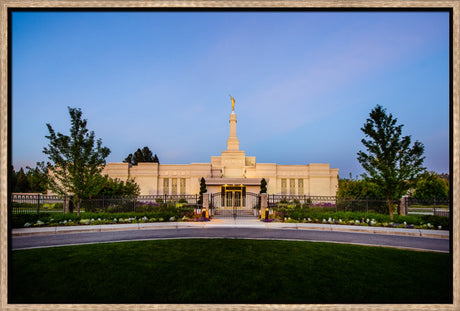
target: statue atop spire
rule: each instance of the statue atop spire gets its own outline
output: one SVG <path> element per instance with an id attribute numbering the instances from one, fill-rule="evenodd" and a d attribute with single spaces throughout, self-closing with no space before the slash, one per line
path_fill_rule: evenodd
<path id="1" fill-rule="evenodd" d="M 235 100 L 229 93 L 229 96 L 232 102 L 232 111 L 234 111 Z"/>

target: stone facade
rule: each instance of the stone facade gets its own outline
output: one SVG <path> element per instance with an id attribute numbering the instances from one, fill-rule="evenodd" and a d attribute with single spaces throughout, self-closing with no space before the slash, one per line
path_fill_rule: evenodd
<path id="1" fill-rule="evenodd" d="M 140 195 L 175 194 L 198 194 L 200 189 L 200 178 L 205 177 L 208 193 L 221 192 L 224 186 L 242 186 L 248 192 L 258 193 L 260 189 L 260 182 L 263 177 L 267 182 L 267 189 L 269 194 L 287 194 L 321 196 L 335 196 L 338 185 L 338 169 L 331 169 L 328 164 L 288 165 L 278 165 L 274 163 L 257 163 L 256 158 L 246 156 L 244 151 L 239 151 L 239 141 L 236 134 L 236 114 L 232 111 L 230 118 L 230 136 L 227 142 L 227 150 L 221 152 L 221 156 L 211 156 L 211 163 L 194 163 L 181 165 L 150 163 L 138 163 L 138 165 L 131 165 L 127 163 L 108 163 L 102 172 L 112 178 L 118 178 L 122 181 L 132 177 L 140 188 Z"/>

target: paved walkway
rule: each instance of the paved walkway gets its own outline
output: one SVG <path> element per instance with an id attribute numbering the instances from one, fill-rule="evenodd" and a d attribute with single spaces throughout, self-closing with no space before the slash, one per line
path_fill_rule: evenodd
<path id="1" fill-rule="evenodd" d="M 173 222 L 134 224 L 72 226 L 13 229 L 12 249 L 21 249 L 86 244 L 141 240 L 197 238 L 225 238 L 295 240 L 381 246 L 442 252 L 450 252 L 449 231 L 387 228 L 337 225 L 298 223 L 263 223 L 254 218 L 243 218 L 233 219 L 225 218 L 223 219 L 214 219 L 209 222 Z"/>
<path id="2" fill-rule="evenodd" d="M 95 225 L 69 226 L 23 228 L 13 229 L 13 236 L 53 234 L 65 233 L 92 232 L 127 230 L 154 229 L 205 228 L 213 228 L 217 227 L 224 228 L 239 228 L 294 229 L 330 231 L 353 232 L 357 232 L 373 234 L 387 234 L 426 237 L 449 239 L 449 231 L 443 230 L 434 230 L 412 229 L 363 226 L 304 223 L 284 223 L 276 222 L 264 223 L 255 218 L 249 217 L 245 218 L 238 218 L 235 220 L 231 218 L 217 218 L 207 222 L 171 222 L 149 223 L 125 224 Z"/>

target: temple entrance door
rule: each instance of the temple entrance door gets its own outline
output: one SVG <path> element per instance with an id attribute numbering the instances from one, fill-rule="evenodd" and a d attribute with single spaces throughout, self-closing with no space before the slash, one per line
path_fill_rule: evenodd
<path id="1" fill-rule="evenodd" d="M 238 208 L 245 207 L 246 197 L 246 187 L 244 186 L 222 186 L 222 198 L 225 198 L 224 199 L 222 203 L 222 207 L 230 209 L 233 208 Z"/>

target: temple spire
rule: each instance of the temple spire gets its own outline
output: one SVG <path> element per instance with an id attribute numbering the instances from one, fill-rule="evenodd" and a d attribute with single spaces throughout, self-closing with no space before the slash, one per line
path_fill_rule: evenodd
<path id="1" fill-rule="evenodd" d="M 229 95 L 232 102 L 232 112 L 230 115 L 230 121 L 229 119 L 230 127 L 230 136 L 228 140 L 227 141 L 227 150 L 230 151 L 238 151 L 239 149 L 239 140 L 237 139 L 236 132 L 236 124 L 237 122 L 236 115 L 234 112 L 234 107 L 235 101 L 233 97 Z"/>

